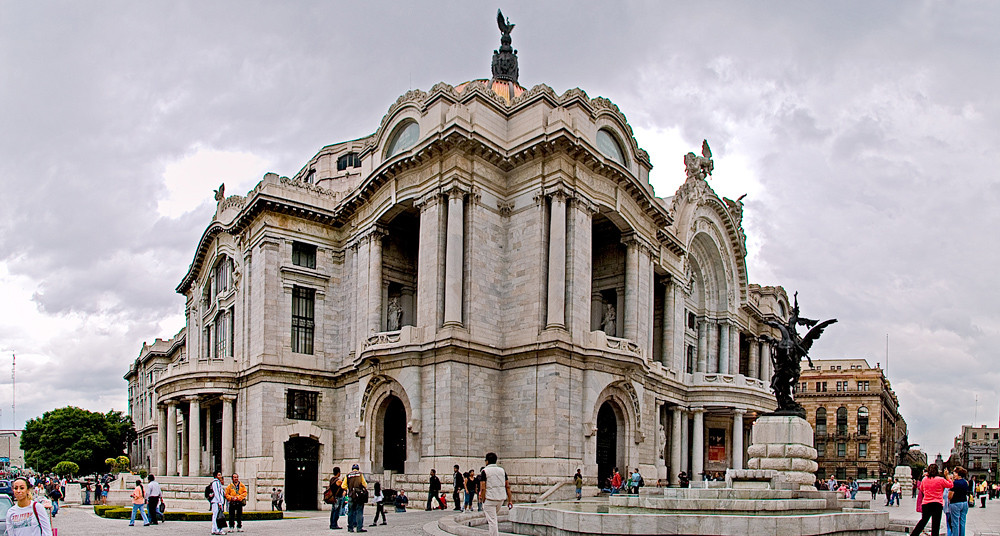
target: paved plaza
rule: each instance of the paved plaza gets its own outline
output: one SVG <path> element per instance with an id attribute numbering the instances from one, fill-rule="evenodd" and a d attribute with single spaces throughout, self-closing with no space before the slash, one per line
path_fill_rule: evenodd
<path id="1" fill-rule="evenodd" d="M 96 516 L 91 507 L 63 507 L 55 521 L 55 526 L 63 536 L 80 535 L 122 536 L 163 534 L 173 536 L 203 535 L 211 532 L 208 522 L 168 522 L 162 525 L 146 527 L 137 526 L 129 527 L 127 520 L 110 520 Z M 285 512 L 290 519 L 275 521 L 245 521 L 244 528 L 247 535 L 321 534 L 346 533 L 346 529 L 341 531 L 329 531 L 329 512 L 306 511 L 302 512 Z M 411 510 L 403 514 L 387 513 L 389 523 L 385 526 L 366 527 L 372 536 L 388 535 L 397 536 L 435 536 L 446 534 L 436 528 L 436 520 L 455 513 L 451 511 L 435 511 Z M 988 501 L 986 509 L 978 508 L 970 509 L 967 521 L 967 536 L 1000 536 L 1000 501 Z M 873 506 L 877 510 L 888 511 L 895 527 L 901 524 L 909 529 L 920 518 L 915 509 L 914 499 L 905 496 L 900 507 L 884 507 L 884 497 L 880 495 Z M 366 512 L 366 522 L 370 524 L 373 509 Z M 341 520 L 346 528 L 346 519 Z M 940 534 L 945 534 L 943 526 Z"/>

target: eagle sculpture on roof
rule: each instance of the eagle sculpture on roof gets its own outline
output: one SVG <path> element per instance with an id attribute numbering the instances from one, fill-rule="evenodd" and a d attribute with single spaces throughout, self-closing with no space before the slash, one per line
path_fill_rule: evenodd
<path id="1" fill-rule="evenodd" d="M 505 19 L 500 9 L 498 9 L 497 18 L 498 26 L 500 30 L 504 34 L 510 34 L 516 25 L 511 23 L 510 24 L 509 19 Z"/>

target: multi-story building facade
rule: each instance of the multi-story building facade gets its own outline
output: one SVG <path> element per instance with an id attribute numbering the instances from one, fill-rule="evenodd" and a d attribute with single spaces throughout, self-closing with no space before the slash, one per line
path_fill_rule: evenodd
<path id="1" fill-rule="evenodd" d="M 186 298 L 186 327 L 176 338 L 146 346 L 128 374 L 132 410 L 141 434 L 135 457 L 161 475 L 200 475 L 236 469 L 252 488 L 251 502 L 266 506 L 271 486 L 284 486 L 290 508 L 316 508 L 322 481 L 334 467 L 354 464 L 396 482 L 423 481 L 431 467 L 480 467 L 485 451 L 498 451 L 518 490 L 535 494 L 581 468 L 591 481 L 605 478 L 614 467 L 639 467 L 647 475 L 675 482 L 681 469 L 696 475 L 743 466 L 753 418 L 776 407 L 768 385 L 771 362 L 761 334 L 778 335 L 763 322 L 788 316 L 788 297 L 782 288 L 749 283 L 741 202 L 719 197 L 706 182 L 713 165 L 708 155 L 684 157 L 687 178 L 672 196 L 658 197 L 647 179 L 652 165 L 617 105 L 574 88 L 560 95 L 544 84 L 526 90 L 517 83 L 516 57 L 502 47 L 498 55 L 506 56 L 493 78 L 408 92 L 391 105 L 372 136 L 326 146 L 292 178 L 269 174 L 246 196 L 217 193 L 217 211 L 195 249 L 194 261 L 176 290 Z"/>
<path id="2" fill-rule="evenodd" d="M 953 451 L 956 455 L 957 462 L 968 469 L 970 475 L 978 480 L 985 480 L 996 481 L 998 477 L 998 448 L 1000 448 L 1000 428 L 987 427 L 985 424 L 978 427 L 963 424 L 961 433 L 954 441 L 955 447 Z"/>
<path id="3" fill-rule="evenodd" d="M 892 475 L 897 462 L 898 443 L 906 433 L 906 424 L 899 412 L 898 400 L 881 367 L 871 367 L 866 359 L 842 359 L 838 360 L 813 360 L 814 368 L 803 368 L 795 398 L 806 408 L 807 419 L 813 427 L 818 458 L 817 478 L 878 478 Z"/>

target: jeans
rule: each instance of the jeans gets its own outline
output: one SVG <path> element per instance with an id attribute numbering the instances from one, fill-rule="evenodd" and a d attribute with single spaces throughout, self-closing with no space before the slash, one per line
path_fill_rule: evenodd
<path id="1" fill-rule="evenodd" d="M 472 510 L 473 492 L 467 490 L 465 494 L 464 509 L 470 511 Z"/>
<path id="2" fill-rule="evenodd" d="M 348 506 L 348 530 L 353 532 L 356 528 L 359 531 L 364 530 L 364 523 L 363 519 L 364 503 L 355 504 L 351 503 Z"/>
<path id="3" fill-rule="evenodd" d="M 965 536 L 966 530 L 966 520 L 968 512 L 968 501 L 960 501 L 960 502 L 950 504 L 950 534 L 953 536 Z"/>
<path id="4" fill-rule="evenodd" d="M 437 509 L 439 506 L 438 495 L 439 497 L 439 490 L 431 490 L 428 494 L 426 510 Z M 432 507 L 432 499 L 434 503 Z"/>
<path id="5" fill-rule="evenodd" d="M 51 502 L 53 507 L 52 510 L 52 515 L 54 516 L 58 513 L 59 509 L 59 500 L 57 499 L 52 499 Z"/>
<path id="6" fill-rule="evenodd" d="M 332 506 L 330 526 L 330 529 L 339 528 L 338 523 L 339 518 L 343 509 L 344 505 L 345 497 L 341 497 L 336 499 Z"/>
<path id="7" fill-rule="evenodd" d="M 143 521 L 144 525 L 150 524 L 145 508 L 145 504 L 133 504 L 130 522 L 130 526 L 134 525 L 136 517 L 136 512 L 138 511 Z"/>
<path id="8" fill-rule="evenodd" d="M 928 520 L 931 520 L 932 532 L 932 536 L 940 536 L 940 524 L 942 513 L 943 503 L 931 502 L 922 504 L 922 515 L 921 519 L 913 529 L 909 536 L 919 536 L 926 525 Z"/>
<path id="9" fill-rule="evenodd" d="M 850 493 L 850 498 L 853 500 L 855 500 L 857 492 L 857 490 L 851 490 Z"/>
<path id="10" fill-rule="evenodd" d="M 229 508 L 228 525 L 230 529 L 235 528 L 242 528 L 242 521 L 243 503 L 241 502 L 229 501 Z"/>
<path id="11" fill-rule="evenodd" d="M 85 492 L 84 498 L 83 505 L 89 505 L 91 504 L 90 497 L 90 491 L 91 490 L 87 489 L 83 492 Z"/>
<path id="12" fill-rule="evenodd" d="M 160 496 L 152 496 L 148 498 L 147 509 L 150 519 L 150 524 L 154 525 L 158 524 L 158 518 L 162 516 L 160 516 L 158 508 L 158 504 L 160 500 Z"/>

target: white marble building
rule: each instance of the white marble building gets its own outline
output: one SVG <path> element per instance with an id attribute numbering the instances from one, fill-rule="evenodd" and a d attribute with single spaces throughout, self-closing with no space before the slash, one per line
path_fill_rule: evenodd
<path id="1" fill-rule="evenodd" d="M 218 209 L 195 249 L 193 263 L 176 290 L 186 298 L 186 326 L 177 337 L 145 346 L 128 373 L 132 414 L 141 433 L 132 456 L 159 475 L 207 475 L 217 466 L 257 483 L 257 499 L 266 506 L 271 485 L 286 487 L 290 505 L 315 508 L 331 468 L 359 461 L 365 471 L 424 481 L 430 468 L 479 467 L 486 451 L 496 451 L 528 495 L 581 469 L 588 478 L 603 477 L 614 467 L 640 467 L 648 481 L 743 466 L 752 419 L 776 407 L 766 382 L 771 361 L 758 335 L 772 331 L 762 323 L 789 310 L 784 289 L 749 283 L 741 203 L 716 196 L 703 175 L 710 160 L 691 155 L 686 180 L 672 196 L 658 197 L 647 180 L 651 165 L 617 106 L 575 88 L 560 95 L 544 84 L 525 90 L 511 76 L 409 91 L 392 104 L 371 136 L 324 147 L 292 179 L 268 173 L 246 196 L 217 194 Z M 677 178 L 686 173 L 678 154 Z"/>

